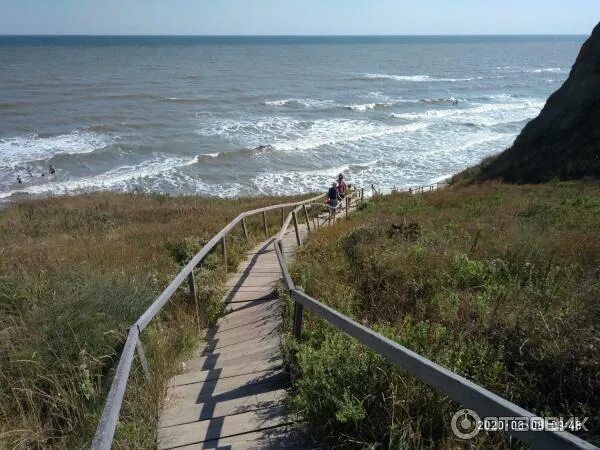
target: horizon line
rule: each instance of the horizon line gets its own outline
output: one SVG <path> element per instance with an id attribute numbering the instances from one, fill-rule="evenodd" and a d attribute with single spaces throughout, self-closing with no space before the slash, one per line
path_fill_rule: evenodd
<path id="1" fill-rule="evenodd" d="M 20 33 L 16 34 L 0 34 L 0 37 L 466 37 L 519 36 L 588 36 L 590 33 L 495 33 L 473 34 L 466 33 L 444 34 L 110 34 L 106 33 L 98 34 L 85 34 L 73 33 L 61 34 Z"/>

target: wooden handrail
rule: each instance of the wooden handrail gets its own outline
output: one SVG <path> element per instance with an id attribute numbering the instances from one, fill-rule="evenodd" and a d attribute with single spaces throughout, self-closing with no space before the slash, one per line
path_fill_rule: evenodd
<path id="1" fill-rule="evenodd" d="M 107 450 L 111 448 L 134 356 L 137 348 L 142 349 L 139 335 L 161 310 L 184 281 L 193 274 L 193 270 L 238 223 L 242 222 L 246 235 L 245 219 L 250 216 L 282 208 L 299 208 L 306 203 L 314 202 L 325 195 L 321 195 L 297 202 L 273 205 L 241 213 L 224 227 L 192 258 L 167 287 L 137 320 L 130 329 L 122 351 L 97 429 L 92 444 L 92 450 Z M 288 227 L 291 218 L 286 222 Z"/>
<path id="2" fill-rule="evenodd" d="M 296 288 L 289 272 L 283 245 L 283 237 L 290 222 L 292 213 L 291 212 L 277 237 L 275 244 L 275 250 L 289 294 L 294 303 L 294 337 L 300 339 L 303 307 L 308 308 L 316 315 L 377 353 L 392 361 L 408 373 L 459 403 L 472 409 L 483 417 L 537 417 L 536 415 L 422 356 L 374 331 L 313 298 Z M 595 446 L 570 433 L 563 431 L 526 431 L 504 430 L 517 439 L 539 450 L 600 450 Z"/>

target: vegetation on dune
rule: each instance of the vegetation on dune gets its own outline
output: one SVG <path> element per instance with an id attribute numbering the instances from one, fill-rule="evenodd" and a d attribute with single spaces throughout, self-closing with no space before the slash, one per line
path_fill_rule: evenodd
<path id="1" fill-rule="evenodd" d="M 454 187 L 422 195 L 397 194 L 374 199 L 347 220 L 316 232 L 299 253 L 291 270 L 294 278 L 309 294 L 422 355 L 466 377 L 529 410 L 545 416 L 589 416 L 588 433 L 578 433 L 579 437 L 600 443 L 600 234 L 600 182 L 558 182 L 549 184 L 516 186 L 494 183 L 477 186 Z M 411 449 L 428 448 L 508 448 L 520 445 L 499 433 L 481 434 L 467 443 L 452 436 L 449 419 L 461 407 L 307 312 L 301 343 L 287 341 L 299 373 L 291 406 L 310 423 L 314 433 L 331 447 L 350 448 L 374 447 Z"/>
<path id="2" fill-rule="evenodd" d="M 0 448 L 88 448 L 95 430 L 128 327 L 132 324 L 180 270 L 181 266 L 227 223 L 242 211 L 290 200 L 270 197 L 230 200 L 152 195 L 94 194 L 17 203 L 0 212 Z M 197 344 L 196 312 L 184 286 L 170 304 L 141 335 L 153 375 L 150 381 L 145 380 L 136 362 L 127 392 L 114 448 L 150 448 L 154 446 L 157 416 L 167 380 L 177 369 L 179 360 Z M 218 316 L 220 295 L 226 277 L 219 250 L 208 257 L 196 273 L 203 310 L 201 320 L 205 322 Z M 239 262 L 247 245 L 240 229 L 235 229 L 228 242 L 228 260 L 231 269 Z M 247 220 L 249 232 L 256 239 L 263 239 L 262 217 Z M 274 233 L 281 219 L 279 210 L 268 215 Z"/>

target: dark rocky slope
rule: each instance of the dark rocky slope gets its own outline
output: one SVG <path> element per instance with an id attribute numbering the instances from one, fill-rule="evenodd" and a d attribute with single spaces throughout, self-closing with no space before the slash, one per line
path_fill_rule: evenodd
<path id="1" fill-rule="evenodd" d="M 562 86 L 550 96 L 540 114 L 526 125 L 511 147 L 492 160 L 484 163 L 476 170 L 478 180 L 501 179 L 509 182 L 526 183 L 540 183 L 554 178 L 565 179 L 576 179 L 586 177 L 599 177 L 600 173 L 600 22 L 594 29 L 590 37 L 583 45 L 568 78 Z"/>

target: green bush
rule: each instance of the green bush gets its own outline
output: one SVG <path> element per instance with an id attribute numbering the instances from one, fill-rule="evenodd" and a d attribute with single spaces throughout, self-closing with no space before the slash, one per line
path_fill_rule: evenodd
<path id="1" fill-rule="evenodd" d="M 579 435 L 597 444 L 600 403 L 600 328 L 600 234 L 600 184 L 596 182 L 573 182 L 534 186 L 515 186 L 496 184 L 452 188 L 420 196 L 398 194 L 372 199 L 370 206 L 331 227 L 317 231 L 298 255 L 292 270 L 293 277 L 310 294 L 412 350 L 540 415 L 590 417 L 590 432 Z M 329 445 L 344 448 L 362 448 L 378 445 L 389 448 L 513 448 L 516 444 L 500 434 L 482 434 L 467 444 L 457 441 L 449 428 L 451 415 L 461 407 L 366 349 L 308 313 L 301 342 L 295 345 L 299 378 L 295 383 L 296 395 L 292 402 L 293 409 L 310 423 L 314 432 Z"/>

